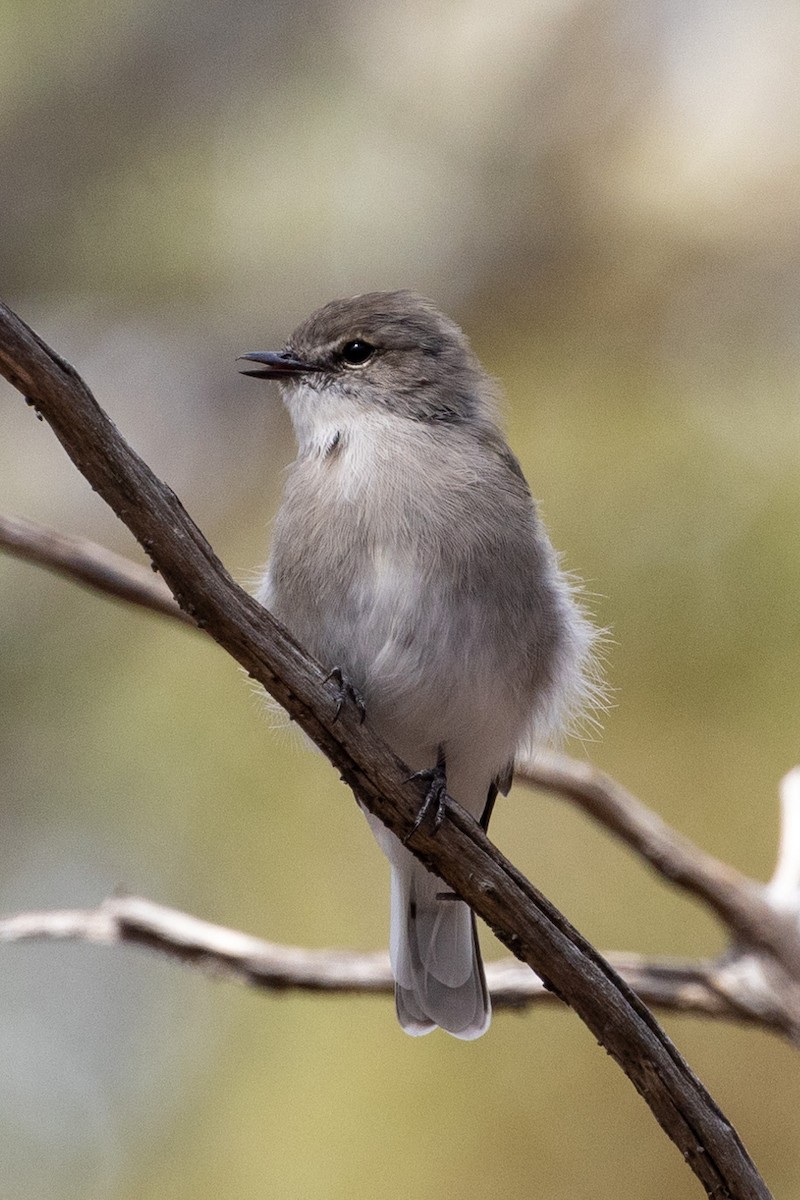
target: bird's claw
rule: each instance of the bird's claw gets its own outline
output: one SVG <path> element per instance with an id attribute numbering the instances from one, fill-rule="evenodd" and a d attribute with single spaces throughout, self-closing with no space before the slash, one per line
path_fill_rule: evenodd
<path id="1" fill-rule="evenodd" d="M 363 697 L 343 672 L 341 668 L 337 666 L 332 669 L 326 677 L 324 683 L 334 682 L 336 686 L 335 698 L 337 703 L 333 719 L 334 724 L 339 718 L 345 703 L 348 699 L 353 702 L 359 712 L 359 723 L 363 725 L 366 715 L 366 707 Z"/>
<path id="2" fill-rule="evenodd" d="M 446 812 L 447 785 L 446 774 L 443 758 L 440 754 L 440 758 L 435 767 L 414 772 L 406 781 L 425 780 L 429 786 L 422 804 L 409 833 L 402 839 L 405 846 L 420 828 L 425 820 L 432 814 L 432 834 L 436 834 L 441 826 Z"/>

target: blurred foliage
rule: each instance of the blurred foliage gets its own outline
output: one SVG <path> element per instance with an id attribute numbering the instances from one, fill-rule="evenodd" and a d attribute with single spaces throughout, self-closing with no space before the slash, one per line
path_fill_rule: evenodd
<path id="1" fill-rule="evenodd" d="M 572 746 L 618 776 L 680 829 L 744 869 L 765 878 L 776 855 L 778 777 L 798 759 L 800 521 L 797 303 L 800 9 L 788 0 L 582 0 L 375 3 L 146 0 L 122 3 L 0 2 L 0 267 L 6 299 L 79 368 L 132 443 L 177 490 L 233 572 L 246 581 L 264 559 L 292 434 L 275 398 L 234 372 L 237 353 L 277 345 L 307 311 L 335 295 L 408 285 L 431 295 L 466 327 L 483 362 L 506 384 L 510 436 L 568 566 L 583 577 L 599 620 L 613 629 L 607 664 L 616 702 L 596 743 Z M 121 1200 L 290 1197 L 543 1195 L 552 1200 L 696 1196 L 694 1181 L 619 1072 L 566 1011 L 499 1017 L 480 1044 L 403 1037 L 387 1002 L 255 995 L 148 958 L 72 945 L 9 948 L 0 982 L 0 1192 L 4 1199 Z M 90 904 L 120 886 L 280 941 L 371 947 L 384 943 L 388 914 L 386 869 L 349 795 L 323 761 L 272 724 L 235 665 L 199 637 L 2 558 L 0 645 L 0 888 L 3 909 Z M 494 833 L 502 846 L 598 945 L 682 954 L 714 952 L 723 940 L 707 914 L 660 883 L 561 802 L 517 790 L 499 810 Z M 797 1053 L 766 1035 L 683 1019 L 667 1026 L 739 1129 L 776 1194 L 797 1195 L 800 1170 L 792 1113 L 800 1097 Z M 135 555 L 138 550 L 9 388 L 0 405 L 0 504 Z"/>

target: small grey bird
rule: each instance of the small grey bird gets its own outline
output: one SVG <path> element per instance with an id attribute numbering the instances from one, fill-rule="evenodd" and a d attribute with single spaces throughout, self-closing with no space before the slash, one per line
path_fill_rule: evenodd
<path id="1" fill-rule="evenodd" d="M 413 771 L 446 770 L 447 792 L 476 818 L 487 820 L 497 791 L 508 791 L 514 755 L 548 738 L 592 697 L 591 650 L 594 634 L 559 566 L 520 468 L 499 427 L 495 386 L 480 366 L 461 330 L 429 301 L 409 291 L 367 294 L 326 304 L 297 328 L 281 351 L 248 353 L 246 374 L 279 381 L 300 448 L 288 477 L 258 598 L 316 658 L 363 698 L 368 720 Z M 408 1033 L 421 1036 L 438 1026 L 461 1039 L 475 1039 L 487 1030 L 491 1013 L 473 914 L 373 816 L 365 815 L 391 866 L 391 953 L 398 1019 Z"/>

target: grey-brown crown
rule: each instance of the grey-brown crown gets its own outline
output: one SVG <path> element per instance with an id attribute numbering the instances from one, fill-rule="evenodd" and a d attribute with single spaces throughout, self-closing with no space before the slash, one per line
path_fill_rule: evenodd
<path id="1" fill-rule="evenodd" d="M 458 423 L 472 419 L 480 422 L 494 419 L 494 389 L 471 350 L 464 333 L 429 300 L 408 290 L 373 292 L 346 299 L 332 301 L 313 313 L 294 331 L 280 353 L 265 352 L 245 356 L 261 366 L 247 372 L 291 384 L 298 377 L 320 393 L 333 386 L 361 404 L 382 406 L 412 419 Z"/>

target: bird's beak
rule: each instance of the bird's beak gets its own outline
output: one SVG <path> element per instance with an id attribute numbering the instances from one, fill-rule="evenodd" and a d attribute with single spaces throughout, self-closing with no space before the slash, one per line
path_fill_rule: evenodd
<path id="1" fill-rule="evenodd" d="M 285 379 L 303 375 L 318 369 L 293 357 L 287 352 L 274 352 L 267 351 L 249 353 L 240 357 L 239 361 L 245 361 L 257 364 L 253 368 L 239 367 L 241 373 L 249 376 L 266 379 Z"/>

